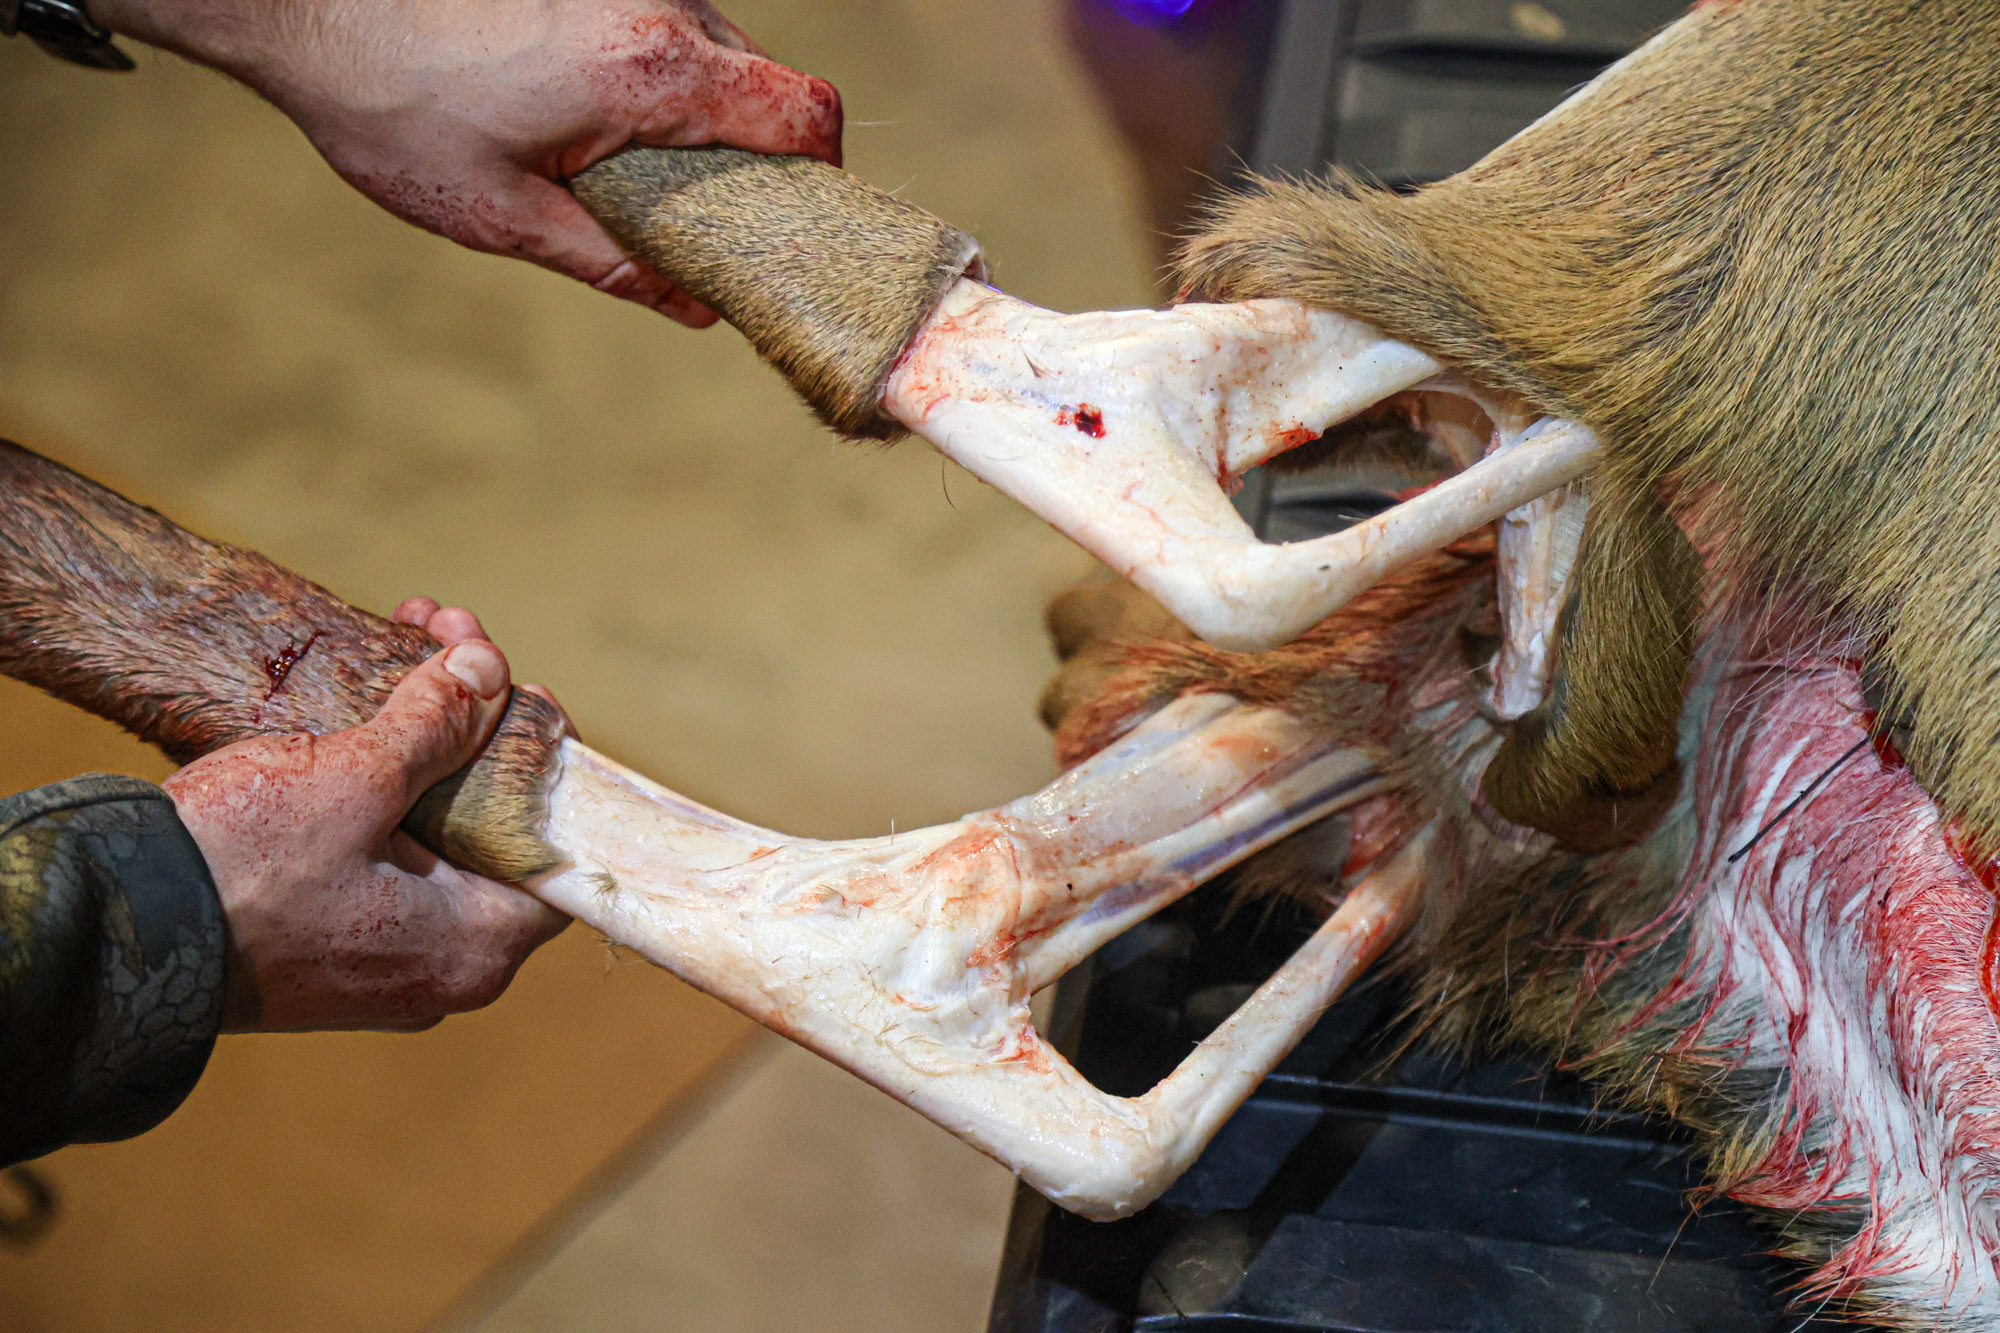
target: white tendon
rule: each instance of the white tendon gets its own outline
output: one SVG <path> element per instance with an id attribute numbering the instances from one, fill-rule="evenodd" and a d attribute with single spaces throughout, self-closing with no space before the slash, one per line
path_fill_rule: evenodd
<path id="1" fill-rule="evenodd" d="M 1345 985 L 1400 932 L 1415 910 L 1429 833 L 1420 833 L 1358 885 L 1315 937 L 1162 1083 L 1140 1098 L 1114 1098 L 1089 1085 L 1033 1028 L 1028 1000 L 1097 946 L 1242 858 L 1315 819 L 1380 793 L 1384 781 L 1364 756 L 1332 746 L 1284 714 L 1211 696 L 1182 698 L 1039 793 L 950 824 L 881 838 L 835 842 L 790 839 L 710 811 L 568 741 L 546 834 L 574 863 L 533 886 L 542 898 L 766 1025 L 856 1073 L 1008 1166 L 1057 1203 L 1096 1219 L 1124 1216 L 1158 1197 Z"/>
<path id="2" fill-rule="evenodd" d="M 1494 668 L 1493 706 L 1497 716 L 1510 722 L 1537 707 L 1545 696 L 1560 611 L 1568 579 L 1579 548 L 1589 501 L 1580 488 L 1571 487 L 1540 497 L 1505 516 L 1500 525 L 1497 546 L 1499 610 L 1505 634 Z"/>
<path id="3" fill-rule="evenodd" d="M 1076 315 L 1053 314 L 966 279 L 950 292 L 886 385 L 885 410 L 978 476 L 1012 496 L 1154 597 L 1200 637 L 1223 648 L 1260 651 L 1289 641 L 1400 567 L 1585 474 L 1597 453 L 1597 439 L 1579 423 L 1549 419 L 1532 423 L 1467 470 L 1368 522 L 1316 540 L 1277 546 L 1258 541 L 1223 492 L 1240 473 L 1395 394 L 1417 387 L 1469 393 L 1427 355 L 1339 314 L 1278 300 Z"/>

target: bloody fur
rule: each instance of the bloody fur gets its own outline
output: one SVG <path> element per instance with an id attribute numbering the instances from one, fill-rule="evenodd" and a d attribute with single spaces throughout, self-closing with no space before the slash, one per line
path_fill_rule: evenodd
<path id="1" fill-rule="evenodd" d="M 1687 675 L 1697 597 L 1687 546 L 1658 511 L 1663 483 L 1719 496 L 1695 542 L 1741 571 L 1799 581 L 1851 618 L 1876 655 L 1898 710 L 1912 713 L 1911 760 L 1942 804 L 1982 847 L 2000 839 L 2000 544 L 1986 493 L 2000 454 L 2000 10 L 1982 0 L 1757 0 L 1699 8 L 1471 170 L 1405 197 L 1339 175 L 1317 183 L 1273 181 L 1221 203 L 1184 252 L 1184 281 L 1203 300 L 1282 296 L 1336 308 L 1425 349 L 1473 380 L 1594 426 L 1605 443 L 1555 689 L 1540 714 L 1516 728 L 1486 784 L 1496 808 L 1561 835 L 1578 801 L 1646 786 L 1665 768 Z"/>
<path id="2" fill-rule="evenodd" d="M 1391 576 L 1288 646 L 1261 654 L 1232 653 L 1193 639 L 1131 642 L 1118 646 L 1122 669 L 1096 685 L 1095 695 L 1069 710 L 1058 722 L 1058 760 L 1071 765 L 1109 743 L 1136 716 L 1185 693 L 1226 693 L 1246 703 L 1281 707 L 1360 748 L 1392 774 L 1410 766 L 1427 747 L 1411 729 L 1408 685 L 1434 677 L 1447 661 L 1467 669 L 1469 648 L 1493 643 L 1491 595 L 1493 538 L 1483 529 Z M 1483 622 L 1487 635 L 1467 637 L 1469 627 Z M 1437 786 L 1438 776 L 1429 773 L 1427 786 Z M 1407 614 L 1415 606 L 1426 614 Z"/>
<path id="3" fill-rule="evenodd" d="M 181 763 L 250 736 L 341 730 L 371 719 L 402 677 L 442 646 L 422 630 L 369 615 L 252 551 L 204 539 L 27 449 L 0 440 L 0 671 L 116 722 Z M 541 836 L 563 720 L 548 701 L 517 690 L 482 756 L 424 796 L 406 823 L 415 837 L 459 866 L 516 884 L 557 865 L 560 859 Z"/>
<path id="4" fill-rule="evenodd" d="M 1373 860 L 1403 831 L 1434 821 L 1441 846 L 1421 918 L 1398 955 L 1422 1021 L 1443 1038 L 1468 1046 L 1523 1045 L 1587 1073 L 1611 1099 L 1671 1114 L 1694 1129 L 1710 1161 L 1710 1189 L 1764 1210 L 1779 1227 L 1782 1248 L 1812 1267 L 1800 1299 L 1910 1329 L 1989 1330 L 2000 1326 L 1999 1239 L 1982 1230 L 1984 1176 L 2000 1135 L 2000 1052 L 1986 977 L 1995 899 L 1952 849 L 1944 820 L 1892 746 L 1874 736 L 1851 628 L 1807 596 L 1720 581 L 1679 731 L 1680 794 L 1636 845 L 1585 856 L 1496 821 L 1471 798 L 1471 776 L 1500 733 L 1481 705 L 1495 609 L 1490 543 L 1473 537 L 1394 576 L 1292 645 L 1268 654 L 1229 654 L 1198 643 L 1121 637 L 1144 612 L 1095 598 L 1107 638 L 1092 641 L 1079 604 L 1069 606 L 1070 672 L 1086 664 L 1056 736 L 1065 763 L 1081 759 L 1162 702 L 1184 692 L 1220 692 L 1285 708 L 1388 759 L 1403 779 L 1389 795 L 1274 847 L 1234 872 L 1238 892 L 1285 891 L 1322 903 L 1338 898 L 1349 829 L 1374 828 Z"/>

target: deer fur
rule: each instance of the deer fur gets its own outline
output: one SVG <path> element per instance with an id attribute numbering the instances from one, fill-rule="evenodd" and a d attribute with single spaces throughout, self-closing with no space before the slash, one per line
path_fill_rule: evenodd
<path id="1" fill-rule="evenodd" d="M 1911 762 L 1944 809 L 1982 847 L 2000 842 L 2000 532 L 1989 497 L 2000 469 L 2000 9 L 1980 0 L 1728 0 L 1703 5 L 1471 170 L 1405 197 L 1339 175 L 1317 182 L 1269 181 L 1220 205 L 1183 254 L 1187 290 L 1204 299 L 1292 296 L 1368 320 L 1485 383 L 1596 428 L 1610 456 L 1593 478 L 1588 549 L 1565 626 L 1559 684 L 1540 712 L 1519 724 L 1487 776 L 1486 794 L 1509 817 L 1563 834 L 1577 807 L 1649 785 L 1665 770 L 1687 674 L 1696 598 L 1687 543 L 1659 514 L 1664 491 L 1713 493 L 1713 532 L 1690 534 L 1741 577 L 1772 570 L 1802 581 L 1863 628 L 1895 708 L 1912 715 Z"/>
<path id="2" fill-rule="evenodd" d="M 425 632 L 366 614 L 252 551 L 206 540 L 21 446 L 0 441 L 0 671 L 116 722 L 181 763 L 250 736 L 339 730 L 368 721 L 401 678 L 442 646 Z M 492 740 L 479 758 L 425 795 L 406 823 L 412 835 L 459 866 L 517 884 L 554 867 L 561 860 L 541 837 L 563 719 L 547 700 L 516 690 Z"/>
<path id="3" fill-rule="evenodd" d="M 882 409 L 883 389 L 895 365 L 950 288 L 963 276 L 981 273 L 980 248 L 963 232 L 816 159 L 770 158 L 732 149 L 630 149 L 588 169 L 571 182 L 572 191 L 610 233 L 672 281 L 728 319 L 778 369 L 830 427 L 851 438 L 892 439 L 904 432 Z"/>
<path id="4" fill-rule="evenodd" d="M 1113 740 L 1137 716 L 1183 693 L 1220 692 L 1285 708 L 1371 753 L 1401 780 L 1377 803 L 1303 830 L 1229 872 L 1228 887 L 1243 898 L 1282 892 L 1326 911 L 1352 867 L 1409 828 L 1434 824 L 1454 850 L 1435 860 L 1421 916 L 1395 956 L 1418 1028 L 1463 1049 L 1525 1048 L 1587 1074 L 1610 1101 L 1669 1114 L 1693 1130 L 1708 1163 L 1706 1194 L 1726 1194 L 1766 1213 L 1786 1253 L 1808 1266 L 1799 1302 L 1906 1329 L 1986 1330 L 1997 1326 L 1990 1270 L 1924 1261 L 1951 1254 L 1944 1219 L 1981 1215 L 1983 1195 L 1951 1173 L 1955 1154 L 1985 1154 L 1977 1106 L 1989 1098 L 1993 1040 L 1986 998 L 1962 979 L 1979 973 L 1986 894 L 1974 883 L 1957 895 L 1974 920 L 1939 909 L 1954 868 L 1928 803 L 1884 741 L 1858 757 L 1825 801 L 1789 812 L 1766 837 L 1767 864 L 1743 873 L 1749 885 L 1783 883 L 1818 850 L 1842 882 L 1827 907 L 1846 965 L 1795 954 L 1788 965 L 1729 966 L 1746 904 L 1727 884 L 1741 835 L 1732 819 L 1703 818 L 1704 800 L 1745 790 L 1740 745 L 1776 676 L 1812 670 L 1813 647 L 1828 634 L 1794 599 L 1780 613 L 1762 589 L 1722 589 L 1681 724 L 1678 760 L 1690 777 L 1636 845 L 1587 854 L 1490 823 L 1471 801 L 1467 779 L 1496 736 L 1477 704 L 1497 613 L 1490 539 L 1479 533 L 1390 578 L 1290 646 L 1264 654 L 1230 654 L 1182 637 L 1131 632 L 1155 618 L 1136 589 L 1057 599 L 1067 659 L 1054 689 L 1058 756 L 1073 764 Z M 1884 1071 L 1865 1057 L 1813 1061 L 1797 1034 L 1810 1024 L 1955 1024 L 1986 1052 L 1984 1071 L 1940 1057 L 1935 1091 L 1926 1069 Z M 1821 658 L 1810 732 L 1823 754 L 1844 750 L 1866 708 L 1855 661 Z M 1870 1139 L 1886 1127 L 1859 1104 L 1890 1080 L 1889 1095 L 1927 1113 L 1952 1146 Z M 1912 876 L 1912 839 L 1941 853 Z M 1919 975 L 1909 939 L 1944 977 Z M 1906 1171 L 1913 1160 L 1933 1173 L 1912 1187 Z M 1775 744 L 1797 745 L 1797 726 Z M 1901 934 L 1903 954 L 1882 941 Z"/>

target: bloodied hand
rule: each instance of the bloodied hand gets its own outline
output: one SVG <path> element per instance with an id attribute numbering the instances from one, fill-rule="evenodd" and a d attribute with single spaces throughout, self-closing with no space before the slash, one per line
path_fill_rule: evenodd
<path id="1" fill-rule="evenodd" d="M 426 628 L 449 647 L 409 674 L 367 725 L 326 735 L 257 738 L 217 750 L 170 777 L 165 786 L 209 867 L 224 909 L 229 939 L 225 1026 L 234 1031 L 354 1028 L 419 1029 L 497 999 L 530 952 L 562 929 L 568 919 L 516 889 L 460 871 L 426 851 L 397 827 L 419 795 L 473 757 L 496 726 L 508 699 L 509 666 L 469 612 L 420 600 L 405 603 L 395 618 Z"/>
<path id="2" fill-rule="evenodd" d="M 395 215 L 478 250 L 524 258 L 700 327 L 715 316 L 623 251 L 560 183 L 626 145 L 687 146 L 720 143 L 761 153 L 809 155 L 838 163 L 842 123 L 839 95 L 830 84 L 776 63 L 705 0 L 92 0 L 92 12 L 109 28 L 219 68 L 254 88 L 290 116 L 342 176 Z"/>

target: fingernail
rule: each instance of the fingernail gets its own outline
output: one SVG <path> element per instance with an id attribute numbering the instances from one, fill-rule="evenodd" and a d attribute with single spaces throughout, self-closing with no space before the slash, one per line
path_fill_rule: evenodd
<path id="1" fill-rule="evenodd" d="M 628 258 L 595 285 L 598 290 L 618 298 L 637 301 L 644 304 L 654 304 L 677 290 L 654 270 L 636 260 Z"/>
<path id="2" fill-rule="evenodd" d="M 443 663 L 444 669 L 469 688 L 481 699 L 489 700 L 498 696 L 505 686 L 507 675 L 504 663 L 495 649 L 484 642 L 473 640 L 460 643 L 448 650 Z"/>

